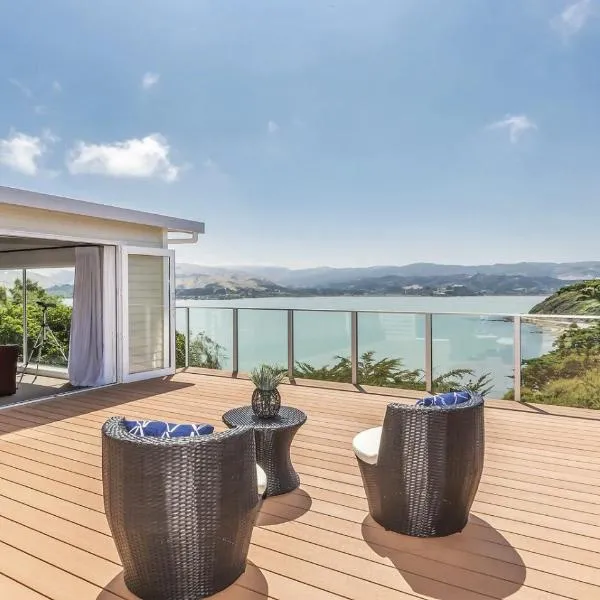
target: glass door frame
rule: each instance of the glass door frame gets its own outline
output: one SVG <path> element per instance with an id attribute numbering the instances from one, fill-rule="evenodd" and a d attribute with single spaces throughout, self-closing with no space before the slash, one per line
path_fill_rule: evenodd
<path id="1" fill-rule="evenodd" d="M 125 383 L 173 375 L 175 371 L 176 350 L 175 345 L 175 251 L 167 248 L 160 248 L 129 246 L 120 246 L 118 250 L 119 258 L 117 262 L 118 270 L 117 276 L 118 308 L 118 329 L 121 333 L 120 338 L 121 342 L 118 346 L 118 381 Z M 166 258 L 163 276 L 163 285 L 165 302 L 164 315 L 164 343 L 165 367 L 161 369 L 130 373 L 129 322 L 129 255 L 153 256 Z"/>

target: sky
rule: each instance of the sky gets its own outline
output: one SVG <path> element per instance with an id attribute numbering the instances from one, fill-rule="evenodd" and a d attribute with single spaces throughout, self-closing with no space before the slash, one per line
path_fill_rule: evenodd
<path id="1" fill-rule="evenodd" d="M 498 262 L 600 260 L 600 68 L 600 0 L 215 0 L 147 0 L 143 2 L 58 0 L 0 0 L 0 184 L 204 221 L 207 231 L 198 245 L 177 247 L 178 260 L 210 265 L 359 266 L 421 262 L 477 264 Z"/>

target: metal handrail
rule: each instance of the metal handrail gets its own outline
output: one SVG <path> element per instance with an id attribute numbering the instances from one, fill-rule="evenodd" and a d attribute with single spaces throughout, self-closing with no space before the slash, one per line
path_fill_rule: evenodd
<path id="1" fill-rule="evenodd" d="M 424 316 L 428 314 L 446 316 L 457 316 L 492 317 L 513 318 L 518 316 L 524 319 L 550 319 L 595 320 L 600 320 L 600 315 L 533 314 L 529 313 L 508 313 L 494 312 L 490 313 L 482 312 L 448 311 L 418 311 L 383 309 L 349 309 L 313 308 L 293 308 L 293 309 L 273 307 L 217 306 L 177 306 L 176 310 L 182 310 L 187 308 L 207 310 L 270 311 L 276 311 L 283 312 L 289 310 L 296 312 L 306 312 L 357 313 L 380 314 L 419 315 Z"/>
<path id="2" fill-rule="evenodd" d="M 295 313 L 306 312 L 330 312 L 350 315 L 350 341 L 351 381 L 352 385 L 358 385 L 359 361 L 359 317 L 360 313 L 371 314 L 389 314 L 423 316 L 425 323 L 424 339 L 425 343 L 424 371 L 425 387 L 427 392 L 433 392 L 433 318 L 438 315 L 463 317 L 468 316 L 489 318 L 500 317 L 513 322 L 514 384 L 514 401 L 521 401 L 522 346 L 521 341 L 522 323 L 527 320 L 545 319 L 552 320 L 600 320 L 600 316 L 556 315 L 485 313 L 443 312 L 376 310 L 303 309 L 289 309 L 266 307 L 222 307 L 200 306 L 196 307 L 180 306 L 177 310 L 185 310 L 186 320 L 186 366 L 189 366 L 190 320 L 190 309 L 207 310 L 232 310 L 232 371 L 237 374 L 239 367 L 239 312 L 244 310 L 259 311 L 272 311 L 287 312 L 287 369 L 289 378 L 293 378 L 295 361 L 294 350 L 294 333 Z"/>

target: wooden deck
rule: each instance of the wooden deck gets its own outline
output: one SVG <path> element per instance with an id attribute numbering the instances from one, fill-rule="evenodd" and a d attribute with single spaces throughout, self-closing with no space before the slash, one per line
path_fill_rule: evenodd
<path id="1" fill-rule="evenodd" d="M 216 597 L 226 600 L 295 599 L 320 600 L 399 600 L 413 598 L 466 600 L 506 598 L 548 600 L 561 598 L 600 599 L 600 414 L 582 410 L 515 406 L 509 403 L 489 402 L 486 411 L 486 467 L 469 526 L 462 534 L 443 539 L 419 540 L 385 532 L 368 517 L 363 489 L 351 448 L 351 438 L 359 430 L 380 424 L 389 397 L 314 387 L 282 386 L 283 401 L 307 412 L 308 420 L 294 441 L 293 459 L 302 481 L 299 491 L 266 501 L 254 532 L 247 571 L 236 584 Z M 209 421 L 220 426 L 220 415 L 228 408 L 247 402 L 251 391 L 249 382 L 182 373 L 169 380 L 131 384 L 0 411 L 0 599 L 5 600 L 130 600 L 135 597 L 123 586 L 120 563 L 103 514 L 100 465 L 101 457 L 99 427 L 108 416 L 119 414 L 176 420 Z"/>

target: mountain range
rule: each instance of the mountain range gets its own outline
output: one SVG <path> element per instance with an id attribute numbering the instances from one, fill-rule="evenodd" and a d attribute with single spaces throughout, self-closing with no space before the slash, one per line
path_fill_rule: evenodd
<path id="1" fill-rule="evenodd" d="M 28 279 L 36 282 L 46 289 L 56 286 L 67 285 L 72 284 L 74 273 L 74 269 L 44 269 L 39 271 L 33 270 L 28 270 Z M 0 286 L 7 287 L 12 286 L 15 280 L 21 277 L 22 270 L 0 270 Z"/>
<path id="2" fill-rule="evenodd" d="M 352 268 L 340 268 L 324 267 L 297 269 L 273 266 L 249 266 L 213 267 L 186 263 L 176 264 L 177 296 L 181 298 L 211 298 L 215 299 L 276 296 L 407 295 L 550 295 L 567 283 L 600 278 L 600 261 L 563 263 L 547 262 L 527 262 L 508 264 L 478 265 L 447 265 L 432 263 L 416 263 L 400 266 L 379 266 Z M 72 294 L 73 270 L 55 269 L 38 272 L 30 271 L 29 276 L 51 292 L 66 296 Z M 14 271 L 0 271 L 0 284 L 11 284 L 18 272 Z"/>
<path id="3" fill-rule="evenodd" d="M 291 269 L 280 267 L 235 266 L 231 267 L 207 267 L 189 264 L 177 265 L 178 296 L 182 298 L 233 298 L 274 296 L 391 295 L 550 295 L 568 282 L 585 280 L 600 277 L 600 262 L 590 262 L 554 263 L 526 262 L 513 264 L 475 265 L 446 265 L 431 263 L 417 263 L 401 266 L 378 266 L 359 268 L 334 268 L 326 267 L 303 269 Z"/>
<path id="4" fill-rule="evenodd" d="M 400 266 L 381 266 L 346 268 L 321 267 L 300 269 L 292 269 L 274 266 L 249 266 L 213 267 L 190 264 L 177 264 L 178 285 L 188 288 L 207 281 L 216 282 L 223 280 L 264 279 L 278 285 L 295 288 L 314 287 L 327 287 L 333 284 L 344 284 L 352 281 L 392 276 L 403 277 L 424 277 L 470 275 L 485 275 L 535 277 L 548 277 L 563 281 L 575 281 L 600 277 L 600 261 L 563 263 L 545 262 L 500 263 L 489 265 L 448 265 L 433 263 L 416 263 Z"/>

